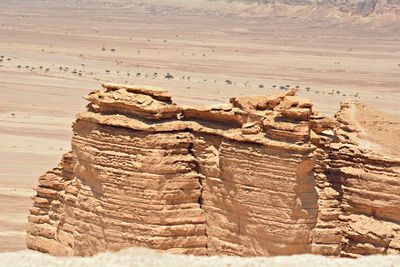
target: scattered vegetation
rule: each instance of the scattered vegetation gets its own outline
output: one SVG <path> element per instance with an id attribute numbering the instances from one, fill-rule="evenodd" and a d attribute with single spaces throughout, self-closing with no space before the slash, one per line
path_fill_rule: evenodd
<path id="1" fill-rule="evenodd" d="M 169 73 L 168 73 L 163 77 L 169 80 L 174 78 L 174 76 L 173 76 Z"/>

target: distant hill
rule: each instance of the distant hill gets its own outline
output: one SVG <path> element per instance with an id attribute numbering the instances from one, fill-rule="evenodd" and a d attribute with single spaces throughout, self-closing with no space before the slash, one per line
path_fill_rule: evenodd
<path id="1" fill-rule="evenodd" d="M 345 13 L 351 13 L 352 15 L 367 16 L 371 15 L 375 13 L 382 13 L 383 11 L 391 13 L 392 12 L 399 11 L 400 7 L 400 0 L 231 0 L 230 2 L 240 2 L 250 4 L 256 4 L 262 6 L 275 5 L 280 4 L 293 6 L 308 7 L 321 7 L 330 8 L 334 7 L 341 11 Z"/>
<path id="2" fill-rule="evenodd" d="M 400 0 L 67 0 L 0 0 L 0 4 L 9 3 L 21 4 L 25 5 L 34 3 L 39 4 L 44 4 L 51 6 L 96 7 L 133 8 L 137 8 L 171 12 L 178 12 L 183 14 L 197 12 L 197 14 L 217 14 L 259 18 L 272 18 L 293 19 L 298 21 L 319 22 L 327 22 L 336 26 L 363 25 L 370 29 L 382 28 L 400 31 Z"/>

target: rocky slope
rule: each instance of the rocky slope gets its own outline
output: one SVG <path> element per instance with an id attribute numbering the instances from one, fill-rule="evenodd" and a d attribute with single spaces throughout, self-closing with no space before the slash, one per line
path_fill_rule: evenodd
<path id="1" fill-rule="evenodd" d="M 310 101 L 295 96 L 295 89 L 273 96 L 231 98 L 229 103 L 209 108 L 182 107 L 175 104 L 168 92 L 153 88 L 107 84 L 88 95 L 87 111 L 79 114 L 73 128 L 72 151 L 64 156 L 59 166 L 40 177 L 29 221 L 27 242 L 28 248 L 57 255 L 89 255 L 108 250 L 113 251 L 132 246 L 147 247 L 179 253 L 203 255 L 230 255 L 247 256 L 286 255 L 306 253 L 353 257 L 370 254 L 400 254 L 400 218 L 399 213 L 400 159 L 377 154 L 359 145 L 349 111 L 353 104 L 344 104 L 335 119 L 326 118 L 313 110 Z"/>
<path id="2" fill-rule="evenodd" d="M 374 13 L 379 12 L 379 9 L 386 9 L 387 12 L 392 11 L 389 9 L 395 9 L 400 7 L 400 1 L 396 0 L 349 0 L 351 1 L 337 0 L 334 1 L 330 0 L 323 0 L 319 1 L 313 0 L 237 0 L 237 2 L 241 2 L 250 4 L 265 5 L 270 5 L 281 4 L 295 6 L 331 7 L 335 7 L 340 11 L 354 15 L 365 16 L 373 15 Z"/>
<path id="3" fill-rule="evenodd" d="M 118 7 L 125 8 L 129 7 L 136 8 L 150 7 L 151 9 L 158 8 L 167 7 L 172 10 L 182 8 L 187 11 L 194 9 L 204 11 L 213 11 L 219 13 L 261 17 L 303 17 L 304 20 L 310 20 L 324 18 L 341 18 L 358 17 L 357 21 L 361 22 L 370 17 L 377 20 L 385 20 L 388 22 L 399 18 L 400 14 L 400 0 L 298 0 L 193 0 L 189 1 L 171 0 L 150 0 L 146 1 L 138 0 L 72 0 L 68 1 L 56 0 L 4 0 L 10 3 L 19 4 L 39 4 L 46 3 L 51 6 L 55 2 L 59 2 L 66 6 L 71 5 L 78 5 L 88 7 Z"/>
<path id="4" fill-rule="evenodd" d="M 26 8 L 39 8 L 70 9 L 78 6 L 84 9 L 99 10 L 117 9 L 111 13 L 127 12 L 131 11 L 146 14 L 150 13 L 155 16 L 166 17 L 178 15 L 183 18 L 187 16 L 194 18 L 203 19 L 209 17 L 240 19 L 263 28 L 267 24 L 284 23 L 283 27 L 292 27 L 292 24 L 300 25 L 306 29 L 323 31 L 328 27 L 339 30 L 343 28 L 359 33 L 371 33 L 397 36 L 400 29 L 400 0 L 364 0 L 338 1 L 324 0 L 320 1 L 310 0 L 203 0 L 184 1 L 180 0 L 148 0 L 144 1 L 140 0 L 71 0 L 67 1 L 59 0 L 4 0 L 0 3 L 6 10 L 8 5 L 19 6 Z M 319 38 L 319 34 L 315 32 L 315 38 Z"/>

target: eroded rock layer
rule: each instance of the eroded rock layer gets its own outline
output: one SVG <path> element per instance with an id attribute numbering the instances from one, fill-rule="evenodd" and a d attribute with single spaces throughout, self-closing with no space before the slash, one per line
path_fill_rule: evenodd
<path id="1" fill-rule="evenodd" d="M 175 104 L 168 92 L 159 89 L 111 84 L 104 84 L 103 88 L 89 93 L 87 111 L 79 114 L 73 128 L 72 151 L 64 156 L 60 165 L 40 177 L 29 219 L 27 243 L 28 248 L 57 255 L 90 255 L 103 251 L 139 246 L 175 252 L 202 255 L 286 255 L 304 253 L 351 256 L 374 254 L 400 254 L 400 160 L 392 157 L 382 157 L 360 147 L 355 136 L 357 132 L 346 118 L 345 106 L 334 120 L 313 112 L 310 101 L 297 97 L 294 89 L 275 96 L 232 98 L 229 103 L 209 108 L 182 107 Z"/>

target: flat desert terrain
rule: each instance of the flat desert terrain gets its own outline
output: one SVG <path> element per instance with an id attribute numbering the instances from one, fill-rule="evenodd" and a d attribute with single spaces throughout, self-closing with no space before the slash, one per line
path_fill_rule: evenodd
<path id="1" fill-rule="evenodd" d="M 316 109 L 332 116 L 339 108 L 340 101 L 358 100 L 378 109 L 400 115 L 400 34 L 366 27 L 361 24 L 354 27 L 335 27 L 323 21 L 298 22 L 280 18 L 243 17 L 187 8 L 184 12 L 177 8 L 146 4 L 126 7 L 102 7 L 68 4 L 61 5 L 50 2 L 22 2 L 7 0 L 0 2 L 0 238 L 0 251 L 13 251 L 25 248 L 25 227 L 34 187 L 39 176 L 57 163 L 70 148 L 71 126 L 77 112 L 84 111 L 85 101 L 82 97 L 105 82 L 151 85 L 162 87 L 170 91 L 178 104 L 207 105 L 226 101 L 230 96 L 272 94 L 290 87 L 299 88 L 299 95 L 313 100 Z"/>

